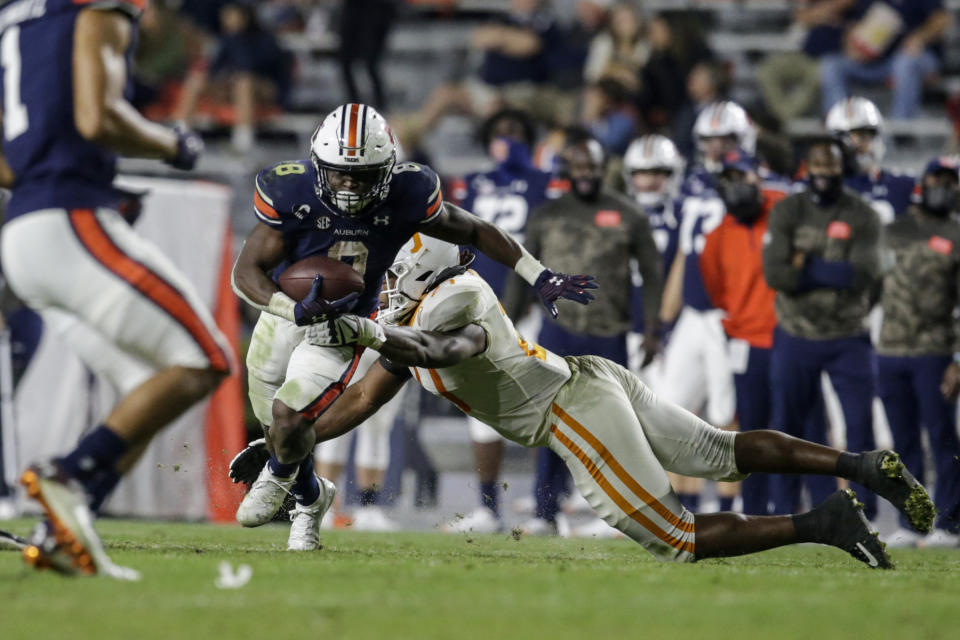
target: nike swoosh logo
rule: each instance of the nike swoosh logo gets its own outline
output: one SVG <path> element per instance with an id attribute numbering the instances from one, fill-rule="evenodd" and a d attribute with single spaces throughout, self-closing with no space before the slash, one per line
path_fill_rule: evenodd
<path id="1" fill-rule="evenodd" d="M 861 542 L 857 542 L 856 547 L 866 556 L 868 565 L 873 568 L 879 567 L 879 563 L 875 556 L 869 552 L 865 546 Z"/>

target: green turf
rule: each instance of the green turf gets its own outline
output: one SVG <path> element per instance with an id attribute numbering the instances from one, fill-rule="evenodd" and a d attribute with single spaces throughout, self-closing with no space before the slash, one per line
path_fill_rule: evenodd
<path id="1" fill-rule="evenodd" d="M 895 551 L 896 572 L 872 571 L 836 550 L 810 546 L 740 558 L 687 565 L 660 564 L 632 542 L 525 538 L 517 541 L 508 536 L 449 536 L 441 534 L 396 534 L 326 533 L 324 550 L 302 555 L 282 551 L 287 529 L 274 525 L 254 530 L 206 525 L 105 521 L 98 524 L 115 560 L 143 571 L 141 583 L 124 583 L 98 578 L 66 579 L 47 572 L 27 571 L 15 552 L 0 552 L 0 639 L 130 638 L 135 640 L 197 638 L 319 639 L 468 638 L 556 638 L 737 639 L 770 638 L 918 639 L 957 638 L 960 621 L 960 551 Z M 253 567 L 253 579 L 240 590 L 219 590 L 213 586 L 219 563 L 224 560 Z M 29 529 L 26 520 L 2 525 L 21 535 Z"/>

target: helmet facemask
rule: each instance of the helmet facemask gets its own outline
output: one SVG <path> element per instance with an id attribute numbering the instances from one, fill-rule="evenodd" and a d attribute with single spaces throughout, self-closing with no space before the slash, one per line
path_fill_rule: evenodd
<path id="1" fill-rule="evenodd" d="M 358 216 L 368 211 L 387 197 L 395 163 L 395 155 L 384 162 L 376 165 L 343 166 L 324 163 L 312 152 L 311 157 L 317 176 L 317 195 L 337 210 L 349 216 Z M 350 190 L 342 188 L 341 184 L 348 179 L 361 189 Z"/>

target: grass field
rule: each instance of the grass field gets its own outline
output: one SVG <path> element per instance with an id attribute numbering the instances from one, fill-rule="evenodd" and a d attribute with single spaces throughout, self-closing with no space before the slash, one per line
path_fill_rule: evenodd
<path id="1" fill-rule="evenodd" d="M 441 638 L 646 638 L 650 639 L 791 638 L 900 638 L 906 640 L 960 637 L 960 551 L 895 551 L 896 572 L 871 571 L 840 552 L 826 547 L 808 546 L 741 558 L 688 565 L 659 564 L 632 542 L 446 535 L 433 533 L 365 534 L 340 531 L 326 533 L 324 550 L 304 555 L 283 552 L 286 530 L 275 525 L 253 530 L 209 525 L 102 521 L 99 526 L 115 560 L 143 571 L 142 582 L 126 583 L 94 578 L 69 579 L 25 569 L 16 552 L 0 552 L 0 639 L 133 638 L 137 640 L 195 638 L 342 638 L 346 639 Z M 213 586 L 220 561 L 251 565 L 254 577 L 240 590 L 221 590 Z M 22 520 L 2 524 L 14 533 L 26 534 L 30 523 Z"/>

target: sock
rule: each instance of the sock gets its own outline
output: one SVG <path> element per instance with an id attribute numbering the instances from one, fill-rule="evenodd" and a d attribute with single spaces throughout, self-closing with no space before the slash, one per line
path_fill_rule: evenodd
<path id="1" fill-rule="evenodd" d="M 822 542 L 820 520 L 817 515 L 816 510 L 791 516 L 792 518 L 796 535 L 796 542 Z"/>
<path id="2" fill-rule="evenodd" d="M 315 503 L 320 495 L 320 488 L 318 480 L 314 472 L 314 460 L 313 455 L 308 455 L 300 464 L 298 468 L 296 480 L 291 491 L 298 503 L 305 505 L 311 505 Z"/>
<path id="3" fill-rule="evenodd" d="M 499 505 L 499 487 L 496 481 L 490 482 L 480 482 L 480 494 L 482 505 L 492 511 L 496 517 L 500 518 Z"/>
<path id="4" fill-rule="evenodd" d="M 699 510 L 700 500 L 700 495 L 696 493 L 679 493 L 678 496 L 682 505 L 690 511 L 695 513 Z"/>
<path id="5" fill-rule="evenodd" d="M 85 486 L 89 497 L 89 507 L 94 514 L 98 514 L 101 507 L 120 481 L 121 477 L 113 468 L 104 470 L 100 473 Z"/>
<path id="6" fill-rule="evenodd" d="M 860 468 L 863 457 L 859 454 L 844 452 L 838 458 L 836 469 L 837 475 L 844 478 L 855 480 L 859 480 L 862 474 Z"/>
<path id="7" fill-rule="evenodd" d="M 273 475 L 284 478 L 290 478 L 298 469 L 301 466 L 302 462 L 286 464 L 279 462 L 276 456 L 272 456 L 268 461 L 268 467 Z M 307 457 L 312 460 L 312 456 Z"/>
<path id="8" fill-rule="evenodd" d="M 62 470 L 69 476 L 77 480 L 89 490 L 87 484 L 93 481 L 100 472 L 114 469 L 117 463 L 126 452 L 128 448 L 127 443 L 117 434 L 104 425 L 100 425 L 80 440 L 75 449 L 64 457 L 56 460 Z"/>
<path id="9" fill-rule="evenodd" d="M 727 512 L 732 511 L 733 507 L 734 497 L 724 496 L 719 496 L 719 512 Z"/>
<path id="10" fill-rule="evenodd" d="M 359 493 L 359 503 L 361 507 L 375 506 L 379 500 L 379 490 L 374 488 L 361 489 Z"/>

